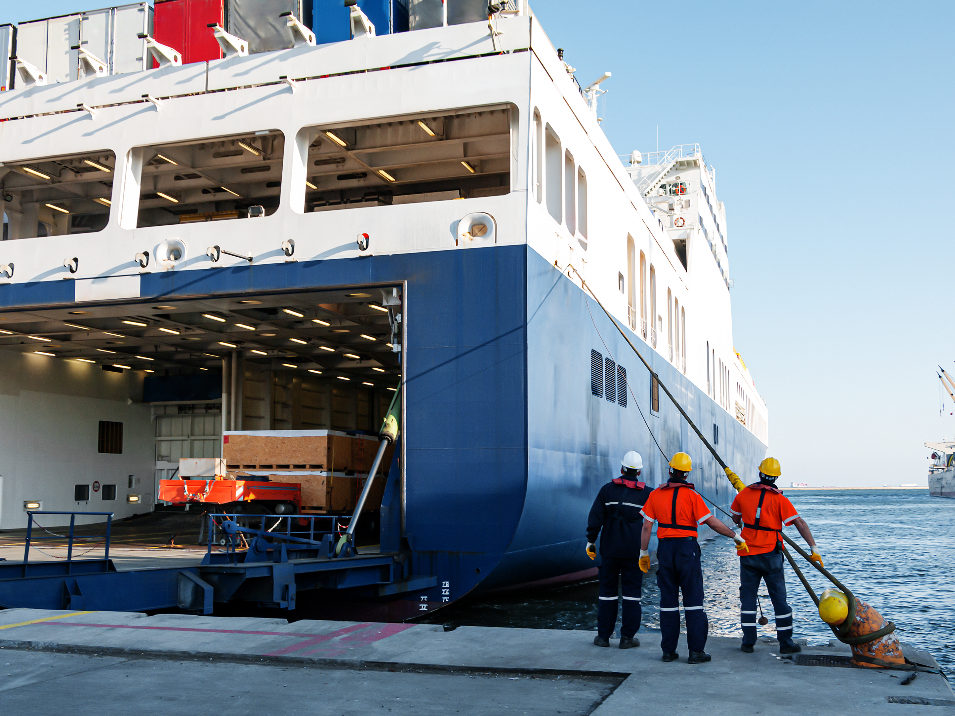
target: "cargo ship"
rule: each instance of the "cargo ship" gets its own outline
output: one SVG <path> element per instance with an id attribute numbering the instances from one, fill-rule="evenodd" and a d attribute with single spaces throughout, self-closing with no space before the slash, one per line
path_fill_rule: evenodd
<path id="1" fill-rule="evenodd" d="M 955 498 L 955 442 L 941 442 L 939 443 L 925 443 L 925 447 L 933 451 L 930 456 L 931 463 L 928 473 L 928 479 L 929 495 L 935 497 Z"/>
<path id="2" fill-rule="evenodd" d="M 0 48 L 11 67 L 0 94 L 0 379 L 2 383 L 0 529 L 23 528 L 29 511 L 112 512 L 117 519 L 155 509 L 161 481 L 175 478 L 180 459 L 223 459 L 223 437 L 231 434 L 335 432 L 374 435 L 398 390 L 401 429 L 377 506 L 381 554 L 395 558 L 390 575 L 356 591 L 336 581 L 338 601 L 383 604 L 394 619 L 432 610 L 476 591 L 585 578 L 595 571 L 584 550 L 586 514 L 600 486 L 619 472 L 620 456 L 632 449 L 642 453 L 650 485 L 666 481 L 666 455 L 683 450 L 694 459 L 693 482 L 708 501 L 726 507 L 734 494 L 722 471 L 658 386 L 663 382 L 731 467 L 751 482 L 768 443 L 768 410 L 733 343 L 726 210 L 716 195 L 716 173 L 695 144 L 618 156 L 600 127 L 596 109 L 608 74 L 583 88 L 526 3 L 475 0 L 155 1 L 0 27 Z"/>

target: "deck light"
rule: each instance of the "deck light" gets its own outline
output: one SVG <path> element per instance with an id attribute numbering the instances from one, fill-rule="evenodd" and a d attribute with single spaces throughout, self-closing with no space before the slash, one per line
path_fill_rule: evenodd
<path id="1" fill-rule="evenodd" d="M 394 392 L 398 389 L 389 387 L 388 390 Z"/>
<path id="2" fill-rule="evenodd" d="M 129 320 L 122 320 L 122 323 L 129 325 L 140 327 L 147 327 L 147 323 L 137 321 Z"/>
<path id="3" fill-rule="evenodd" d="M 179 200 L 171 196 L 161 192 L 158 192 L 157 190 L 156 194 L 160 197 L 165 199 L 173 203 L 179 203 Z"/>
<path id="4" fill-rule="evenodd" d="M 90 359 L 82 358 L 77 358 L 73 360 L 75 360 L 79 362 L 88 363 L 92 364 L 96 362 L 95 361 Z"/>
<path id="5" fill-rule="evenodd" d="M 69 210 L 53 204 L 45 203 L 45 206 L 56 211 L 66 214 L 70 214 Z"/>
<path id="6" fill-rule="evenodd" d="M 127 503 L 134 504 L 139 503 L 140 501 L 140 495 L 128 494 L 127 497 Z"/>
<path id="7" fill-rule="evenodd" d="M 27 337 L 31 339 L 46 342 L 51 342 L 51 339 L 46 338 L 38 336 L 32 336 L 32 335 Z"/>
<path id="8" fill-rule="evenodd" d="M 305 183 L 307 187 L 313 190 L 317 190 L 317 186 L 310 182 L 311 181 L 306 180 Z"/>
<path id="9" fill-rule="evenodd" d="M 323 132 L 335 143 L 342 147 L 347 147 L 347 143 L 342 139 L 330 131 Z"/>
<path id="10" fill-rule="evenodd" d="M 436 135 L 434 131 L 422 120 L 418 120 L 417 123 L 430 137 L 435 137 Z"/>
<path id="11" fill-rule="evenodd" d="M 124 338 L 126 337 L 122 335 L 104 331 L 104 335 L 120 338 Z"/>
<path id="12" fill-rule="evenodd" d="M 236 326 L 244 329 L 254 331 L 256 330 L 254 326 L 249 325 L 240 323 L 237 323 Z"/>
<path id="13" fill-rule="evenodd" d="M 159 327 L 159 329 L 157 330 L 167 333 L 175 335 L 179 335 L 181 333 L 180 332 L 176 330 L 163 327 Z"/>
<path id="14" fill-rule="evenodd" d="M 373 371 L 381 373 L 387 372 L 384 369 L 376 367 L 373 367 Z"/>
<path id="15" fill-rule="evenodd" d="M 370 382 L 364 382 L 361 384 L 368 386 L 374 387 L 374 384 Z"/>
<path id="16" fill-rule="evenodd" d="M 261 152 L 256 148 L 246 143 L 241 141 L 237 141 L 237 144 L 244 149 L 249 152 L 256 156 L 261 156 Z"/>
<path id="17" fill-rule="evenodd" d="M 149 373 L 154 373 L 154 370 L 150 369 L 144 369 L 144 372 Z"/>
<path id="18" fill-rule="evenodd" d="M 286 308 L 281 309 L 287 314 L 300 318 L 304 318 L 304 314 L 294 310 Z"/>
<path id="19" fill-rule="evenodd" d="M 111 367 L 120 368 L 126 370 L 130 370 L 131 368 L 130 366 L 118 364 L 113 364 L 113 366 Z"/>
<path id="20" fill-rule="evenodd" d="M 34 351 L 34 353 L 41 355 L 52 357 L 56 357 L 56 355 L 52 353 L 48 352 L 40 351 Z"/>
<path id="21" fill-rule="evenodd" d="M 100 352 L 102 352 L 110 354 L 115 354 L 116 352 L 111 350 L 98 348 L 96 350 Z"/>
<path id="22" fill-rule="evenodd" d="M 346 377 L 342 376 L 337 376 L 338 379 L 345 381 L 350 381 L 350 379 Z"/>
<path id="23" fill-rule="evenodd" d="M 344 356 L 355 360 L 360 360 L 360 356 L 353 354 L 349 353 L 345 353 Z"/>
<path id="24" fill-rule="evenodd" d="M 258 300 L 249 299 L 245 299 L 243 300 L 239 300 L 238 302 L 239 304 L 252 305 L 258 305 L 262 303 L 262 302 Z"/>
<path id="25" fill-rule="evenodd" d="M 335 352 L 335 349 L 330 347 L 324 346 L 319 346 L 320 349 L 326 351 L 331 352 Z"/>
<path id="26" fill-rule="evenodd" d="M 134 357 L 141 359 L 149 361 L 153 361 L 155 359 L 153 358 L 141 355 L 137 355 Z"/>
<path id="27" fill-rule="evenodd" d="M 381 169 L 376 171 L 384 178 L 390 182 L 394 183 L 397 180 L 393 176 L 386 171 Z"/>
<path id="28" fill-rule="evenodd" d="M 236 344 L 228 343 L 230 342 L 219 341 L 218 344 L 224 346 L 231 348 L 236 348 L 237 346 Z"/>
<path id="29" fill-rule="evenodd" d="M 223 322 L 222 323 L 226 322 L 226 319 L 220 317 L 212 314 L 202 314 L 203 317 L 219 322 Z"/>
<path id="30" fill-rule="evenodd" d="M 234 191 L 226 187 L 222 186 L 221 185 L 220 189 L 237 197 L 241 198 L 241 195 Z"/>
<path id="31" fill-rule="evenodd" d="M 33 169 L 29 167 L 23 166 L 25 167 L 21 167 L 22 171 L 35 176 L 43 179 L 50 180 L 51 178 L 50 176 L 39 171 Z"/>
<path id="32" fill-rule="evenodd" d="M 326 321 L 316 318 L 311 320 L 313 321 L 312 322 L 326 327 L 330 326 L 330 323 Z"/>
<path id="33" fill-rule="evenodd" d="M 257 355 L 261 355 L 264 356 L 268 354 L 264 351 L 258 350 L 253 348 L 250 352 Z"/>
<path id="34" fill-rule="evenodd" d="M 283 366 L 294 369 L 298 367 L 297 365 L 286 363 L 282 363 Z"/>
<path id="35" fill-rule="evenodd" d="M 477 172 L 476 171 L 474 167 L 466 161 L 461 161 L 461 163 L 469 172 L 473 174 Z"/>
<path id="36" fill-rule="evenodd" d="M 382 312 L 388 312 L 388 309 L 384 307 L 369 303 L 368 306 L 373 309 Z"/>
<path id="37" fill-rule="evenodd" d="M 93 201 L 107 207 L 111 207 L 111 200 L 103 198 L 93 198 L 92 201 Z"/>
<path id="38" fill-rule="evenodd" d="M 38 501 L 24 501 L 23 506 L 24 510 L 37 510 L 41 509 L 42 502 Z"/>
<path id="39" fill-rule="evenodd" d="M 308 369 L 308 372 L 315 374 L 321 375 L 323 371 L 319 370 L 313 369 Z"/>
<path id="40" fill-rule="evenodd" d="M 81 325 L 64 322 L 64 325 L 77 329 L 88 330 L 85 326 L 81 326 Z"/>
<path id="41" fill-rule="evenodd" d="M 299 344 L 303 345 L 307 345 L 307 341 L 296 338 L 290 338 L 290 341 Z"/>
<path id="42" fill-rule="evenodd" d="M 9 335 L 13 335 L 13 333 L 12 331 L 4 330 L 0 329 L 0 334 Z"/>
<path id="43" fill-rule="evenodd" d="M 378 340 L 374 337 L 366 334 L 360 334 L 361 337 L 367 340 L 371 341 L 375 341 Z"/>
<path id="44" fill-rule="evenodd" d="M 176 162 L 161 154 L 157 154 L 156 157 L 168 163 L 173 165 L 178 166 L 177 162 Z"/>
<path id="45" fill-rule="evenodd" d="M 83 159 L 84 163 L 103 172 L 110 173 L 112 171 L 110 168 L 96 162 L 92 161 L 88 159 Z"/>

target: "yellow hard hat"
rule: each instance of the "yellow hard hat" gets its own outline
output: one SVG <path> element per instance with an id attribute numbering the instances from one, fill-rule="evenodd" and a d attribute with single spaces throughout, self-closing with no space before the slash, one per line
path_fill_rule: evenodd
<path id="1" fill-rule="evenodd" d="M 835 589 L 830 588 L 825 590 L 822 595 L 818 607 L 819 613 L 822 620 L 828 624 L 835 625 L 843 623 L 846 619 L 848 615 L 848 599 L 844 593 Z"/>
<path id="2" fill-rule="evenodd" d="M 690 456 L 683 452 L 676 452 L 668 465 L 675 470 L 678 470 L 684 472 L 690 472 L 692 469 L 692 462 Z"/>
<path id="3" fill-rule="evenodd" d="M 781 473 L 781 469 L 779 461 L 776 459 L 771 457 L 767 457 L 760 463 L 759 472 L 768 476 L 775 477 L 779 477 Z"/>

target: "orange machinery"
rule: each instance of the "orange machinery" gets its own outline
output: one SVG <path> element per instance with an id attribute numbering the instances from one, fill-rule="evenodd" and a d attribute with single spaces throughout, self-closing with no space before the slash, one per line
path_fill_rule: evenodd
<path id="1" fill-rule="evenodd" d="M 256 478 L 248 479 L 231 479 L 227 477 L 224 460 L 212 458 L 180 459 L 179 479 L 160 480 L 159 499 L 170 504 L 181 505 L 192 503 L 207 503 L 221 505 L 226 512 L 233 511 L 240 503 L 254 503 L 257 509 L 278 514 L 289 514 L 299 512 L 302 506 L 302 492 L 300 482 L 273 482 Z"/>

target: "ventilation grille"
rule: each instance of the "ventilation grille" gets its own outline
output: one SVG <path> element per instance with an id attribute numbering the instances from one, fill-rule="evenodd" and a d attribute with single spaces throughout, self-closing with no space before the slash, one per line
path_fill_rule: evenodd
<path id="1" fill-rule="evenodd" d="M 615 379 L 616 375 L 616 366 L 614 361 L 609 357 L 605 359 L 605 373 L 606 399 L 610 402 L 614 402 L 616 395 Z"/>
<path id="2" fill-rule="evenodd" d="M 592 395 L 602 398 L 603 392 L 603 358 L 601 354 L 595 350 L 591 350 L 591 368 L 592 372 L 591 379 L 591 385 Z"/>
<path id="3" fill-rule="evenodd" d="M 627 407 L 627 384 L 626 369 L 618 364 L 617 369 L 617 400 L 621 407 Z"/>

